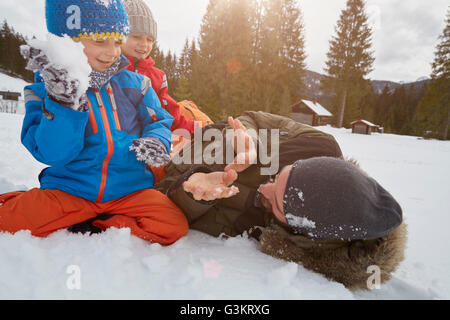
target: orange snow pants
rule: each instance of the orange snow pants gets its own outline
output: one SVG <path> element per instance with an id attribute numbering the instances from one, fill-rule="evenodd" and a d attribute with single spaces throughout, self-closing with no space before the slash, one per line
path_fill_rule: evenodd
<path id="1" fill-rule="evenodd" d="M 106 220 L 94 220 L 92 225 L 104 230 L 110 227 L 123 228 L 130 228 L 132 234 L 145 240 L 165 245 L 171 244 L 188 233 L 188 222 L 182 211 L 166 196 L 157 190 L 151 189 L 142 190 L 122 198 L 104 203 L 96 203 L 69 194 L 59 190 L 49 189 L 33 189 L 27 192 L 14 192 L 0 195 L 0 231 L 12 233 L 22 230 L 30 230 L 33 236 L 44 237 L 60 229 L 74 225 L 96 217 L 100 214 L 106 213 L 113 216 Z"/>

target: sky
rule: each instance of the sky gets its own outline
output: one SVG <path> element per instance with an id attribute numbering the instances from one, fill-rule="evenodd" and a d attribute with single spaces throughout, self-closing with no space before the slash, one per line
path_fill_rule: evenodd
<path id="1" fill-rule="evenodd" d="M 445 16 L 450 4 L 450 0 L 366 0 L 366 8 L 373 31 L 373 49 L 375 58 L 374 71 L 367 77 L 373 80 L 384 80 L 410 82 L 414 81 L 421 77 L 429 76 L 436 46 L 439 42 L 438 38 L 445 26 Z M 192 39 L 198 37 L 201 24 L 209 0 L 168 0 L 162 1 L 146 0 L 158 24 L 158 41 L 161 48 L 165 51 L 180 53 L 187 38 Z M 307 58 L 306 63 L 309 70 L 323 73 L 330 40 L 334 34 L 334 29 L 341 11 L 345 8 L 346 0 L 299 0 L 298 2 L 303 14 L 305 33 Z M 34 35 L 40 39 L 45 39 L 46 32 L 45 15 L 45 0 L 0 0 L 0 21 L 7 19 L 8 23 L 13 26 L 15 30 L 30 37 Z"/>

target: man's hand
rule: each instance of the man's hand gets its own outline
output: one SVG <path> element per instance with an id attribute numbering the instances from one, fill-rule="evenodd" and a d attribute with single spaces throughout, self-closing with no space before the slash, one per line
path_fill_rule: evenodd
<path id="1" fill-rule="evenodd" d="M 234 149 L 236 153 L 236 156 L 233 163 L 227 165 L 224 170 L 226 172 L 230 170 L 234 170 L 239 173 L 245 170 L 253 164 L 256 163 L 257 157 L 257 151 L 253 139 L 248 135 L 247 130 L 242 124 L 239 120 L 229 117 L 228 122 L 234 132 Z"/>
<path id="2" fill-rule="evenodd" d="M 226 172 L 214 172 L 206 174 L 204 173 L 196 173 L 190 176 L 188 180 L 183 183 L 183 187 L 184 191 L 189 192 L 193 195 L 194 199 L 198 201 L 200 200 L 209 201 L 226 198 L 229 198 L 235 195 L 240 191 L 236 186 L 230 186 L 238 177 L 237 172 L 231 169 Z"/>

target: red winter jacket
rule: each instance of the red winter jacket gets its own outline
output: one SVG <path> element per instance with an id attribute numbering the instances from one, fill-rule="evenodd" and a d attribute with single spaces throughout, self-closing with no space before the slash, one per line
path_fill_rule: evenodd
<path id="1" fill-rule="evenodd" d="M 128 70 L 147 76 L 151 81 L 152 87 L 156 93 L 161 103 L 161 106 L 169 112 L 174 117 L 174 121 L 171 128 L 173 130 L 182 128 L 187 130 L 193 135 L 195 124 L 194 120 L 188 120 L 185 116 L 180 113 L 180 108 L 176 101 L 168 95 L 168 87 L 167 78 L 165 72 L 153 66 L 155 63 L 151 57 L 135 61 L 135 57 L 127 57 L 131 63 Z"/>

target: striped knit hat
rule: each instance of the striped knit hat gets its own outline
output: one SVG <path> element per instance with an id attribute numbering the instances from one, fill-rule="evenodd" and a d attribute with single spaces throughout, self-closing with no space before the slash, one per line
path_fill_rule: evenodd
<path id="1" fill-rule="evenodd" d="M 149 35 L 153 37 L 156 42 L 157 36 L 157 25 L 154 19 L 151 11 L 147 4 L 142 0 L 123 0 L 128 16 L 130 24 L 130 33 L 141 33 Z"/>
<path id="2" fill-rule="evenodd" d="M 58 36 L 62 36 L 66 34 L 75 40 L 84 39 L 103 38 L 123 40 L 129 35 L 129 27 L 128 18 L 122 0 L 46 0 L 46 16 L 47 28 L 49 32 Z"/>

